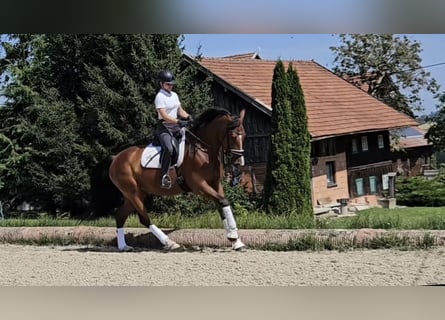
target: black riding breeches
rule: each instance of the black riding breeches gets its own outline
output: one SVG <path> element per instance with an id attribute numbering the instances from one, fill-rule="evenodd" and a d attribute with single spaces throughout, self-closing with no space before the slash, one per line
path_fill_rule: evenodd
<path id="1" fill-rule="evenodd" d="M 170 165 L 174 150 L 172 139 L 173 139 L 172 135 L 168 132 L 160 132 L 158 136 L 160 144 L 161 144 L 163 152 L 162 153 L 161 166 L 162 176 L 167 173 Z"/>

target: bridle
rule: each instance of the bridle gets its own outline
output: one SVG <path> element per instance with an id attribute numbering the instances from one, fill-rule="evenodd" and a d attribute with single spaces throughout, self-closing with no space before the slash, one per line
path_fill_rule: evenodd
<path id="1" fill-rule="evenodd" d="M 227 140 L 227 147 L 225 151 L 226 156 L 229 158 L 236 157 L 240 157 L 244 155 L 244 150 L 242 144 L 243 132 L 242 132 L 238 129 L 229 129 L 226 134 Z M 236 149 L 230 148 L 230 137 L 234 132 L 236 136 L 237 137 L 235 138 L 240 140 L 240 145 L 242 149 Z"/>
<path id="2" fill-rule="evenodd" d="M 224 150 L 224 166 L 230 174 L 231 178 L 231 185 L 234 186 L 240 183 L 241 174 L 242 172 L 240 168 L 245 165 L 244 158 L 244 150 L 242 142 L 243 142 L 243 133 L 241 129 L 240 131 L 239 126 L 232 129 L 228 129 L 226 133 L 227 141 L 227 146 Z M 239 149 L 230 148 L 230 140 L 233 135 L 236 135 L 235 139 L 239 139 L 239 144 L 241 148 Z M 239 163 L 235 163 L 233 159 L 239 159 Z"/>
<path id="3" fill-rule="evenodd" d="M 232 124 L 228 126 L 225 134 L 226 142 L 226 148 L 223 147 L 224 159 L 224 164 L 227 165 L 225 159 L 228 159 L 230 161 L 234 158 L 241 158 L 242 165 L 244 165 L 244 149 L 242 145 L 244 135 L 243 131 L 239 128 L 240 126 L 239 118 L 235 117 Z M 197 141 L 198 141 L 200 145 L 206 148 L 207 150 L 202 149 L 202 151 L 207 152 L 208 149 L 212 149 L 213 147 L 204 141 L 195 134 L 187 127 L 185 129 L 186 133 L 187 133 Z M 241 149 L 230 148 L 231 143 L 230 142 L 231 137 L 235 134 L 237 139 L 239 139 Z"/>
<path id="4" fill-rule="evenodd" d="M 225 135 L 222 139 L 222 141 L 226 140 L 226 146 L 223 145 L 222 149 L 223 155 L 223 160 L 222 164 L 231 175 L 232 179 L 239 176 L 240 171 L 237 165 L 244 166 L 244 158 L 243 137 L 245 134 L 240 127 L 239 117 L 235 117 L 230 125 L 228 125 Z M 214 148 L 214 147 L 205 142 L 188 128 L 185 128 L 186 133 L 190 135 L 199 144 L 193 143 L 194 148 L 197 148 L 203 152 L 207 153 Z M 240 149 L 231 148 L 231 143 L 230 139 L 235 135 L 235 139 L 239 139 Z M 240 159 L 239 163 L 235 164 L 232 159 Z"/>
<path id="5" fill-rule="evenodd" d="M 244 157 L 243 138 L 244 134 L 242 130 L 240 128 L 240 124 L 239 117 L 235 117 L 232 124 L 228 127 L 228 129 L 226 133 L 227 145 L 226 149 L 224 150 L 225 158 L 226 158 L 230 161 L 234 158 L 240 158 L 241 164 L 239 165 L 243 166 L 244 164 Z M 233 135 L 237 136 L 236 137 L 235 139 L 239 139 L 239 141 L 240 149 L 238 149 L 230 148 L 231 144 L 230 145 L 230 140 Z"/>

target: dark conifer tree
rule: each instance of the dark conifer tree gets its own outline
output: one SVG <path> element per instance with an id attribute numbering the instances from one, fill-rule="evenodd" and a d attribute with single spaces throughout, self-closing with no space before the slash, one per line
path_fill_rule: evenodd
<path id="1" fill-rule="evenodd" d="M 175 89 L 181 98 L 190 87 L 192 74 L 181 67 L 181 53 L 179 35 L 106 35 L 81 35 L 49 34 L 45 35 L 13 35 L 9 38 L 3 37 L 1 44 L 4 49 L 4 57 L 0 57 L 0 76 L 5 84 L 3 88 L 7 101 L 0 111 L 0 119 L 3 125 L 0 134 L 0 146 L 9 152 L 0 152 L 0 191 L 8 197 L 19 194 L 50 212 L 64 211 L 79 214 L 88 202 L 89 192 L 89 173 L 96 163 L 132 144 L 146 144 L 150 140 L 156 119 L 156 114 L 153 101 L 159 86 L 156 77 L 160 69 L 171 69 L 179 80 Z M 200 86 L 194 94 L 189 94 L 183 99 L 184 105 L 202 106 L 208 103 L 210 94 L 207 86 Z"/>
<path id="2" fill-rule="evenodd" d="M 264 190 L 264 207 L 267 211 L 277 213 L 287 213 L 291 212 L 304 213 L 311 212 L 310 168 L 309 164 L 310 154 L 310 140 L 307 128 L 307 119 L 303 93 L 299 83 L 298 76 L 291 65 L 287 72 L 282 61 L 278 61 L 274 70 L 272 89 L 272 117 L 270 146 Z"/>
<path id="3" fill-rule="evenodd" d="M 292 140 L 290 140 L 291 126 L 291 108 L 289 98 L 289 88 L 285 68 L 282 61 L 278 61 L 275 67 L 274 71 L 272 87 L 272 107 L 271 134 L 267 170 L 264 188 L 264 206 L 266 210 L 281 213 L 286 213 L 289 208 L 289 203 L 290 199 L 288 189 L 292 185 L 291 180 L 294 178 L 291 176 L 292 150 Z"/>
<path id="4" fill-rule="evenodd" d="M 290 89 L 290 101 L 292 114 L 291 118 L 293 119 L 292 123 L 293 155 L 293 168 L 292 170 L 294 178 L 292 188 L 292 193 L 294 201 L 292 203 L 298 213 L 313 215 L 311 187 L 311 165 L 310 161 L 311 147 L 310 134 L 308 128 L 308 120 L 305 102 L 304 95 L 297 72 L 290 63 L 287 73 Z"/>

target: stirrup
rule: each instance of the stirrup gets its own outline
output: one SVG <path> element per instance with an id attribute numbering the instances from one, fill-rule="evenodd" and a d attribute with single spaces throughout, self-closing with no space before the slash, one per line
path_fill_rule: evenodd
<path id="1" fill-rule="evenodd" d="M 171 179 L 169 175 L 168 174 L 164 174 L 161 180 L 161 185 L 159 185 L 163 188 L 170 189 L 172 184 L 171 181 Z"/>

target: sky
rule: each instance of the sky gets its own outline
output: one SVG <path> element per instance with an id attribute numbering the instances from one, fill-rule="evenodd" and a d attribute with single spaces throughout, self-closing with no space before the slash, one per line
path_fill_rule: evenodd
<path id="1" fill-rule="evenodd" d="M 339 45 L 339 37 L 332 34 L 317 34 L 315 33 L 305 34 L 218 34 L 184 34 L 185 39 L 183 43 L 186 53 L 193 55 L 197 53 L 199 48 L 203 56 L 212 57 L 219 57 L 242 53 L 254 52 L 258 52 L 263 59 L 268 59 L 275 60 L 279 59 L 286 60 L 314 60 L 321 65 L 331 70 L 333 66 L 334 55 L 328 47 Z M 445 34 L 406 34 L 410 40 L 419 42 L 422 48 L 421 57 L 423 66 L 428 66 L 443 63 L 445 63 Z M 417 115 L 428 114 L 435 111 L 437 102 L 430 93 L 425 90 L 421 95 L 423 101 L 424 111 L 416 113 Z M 445 64 L 426 68 L 441 86 L 441 91 L 445 91 Z M 0 104 L 4 100 L 0 96 Z"/>
<path id="2" fill-rule="evenodd" d="M 331 34 L 185 34 L 184 44 L 186 54 L 195 55 L 199 49 L 203 56 L 208 57 L 219 57 L 242 53 L 254 52 L 258 52 L 261 58 L 275 60 L 279 59 L 286 60 L 314 60 L 321 65 L 329 69 L 333 68 L 334 55 L 328 47 L 339 45 L 339 37 Z M 420 42 L 422 50 L 421 54 L 422 62 L 422 66 L 428 66 L 445 62 L 445 34 L 408 34 L 406 35 L 410 40 Z M 441 91 L 445 91 L 445 64 L 425 68 L 431 75 L 441 86 Z M 420 94 L 423 100 L 424 111 L 417 113 L 417 115 L 428 114 L 436 110 L 436 101 L 431 93 L 426 90 Z"/>

